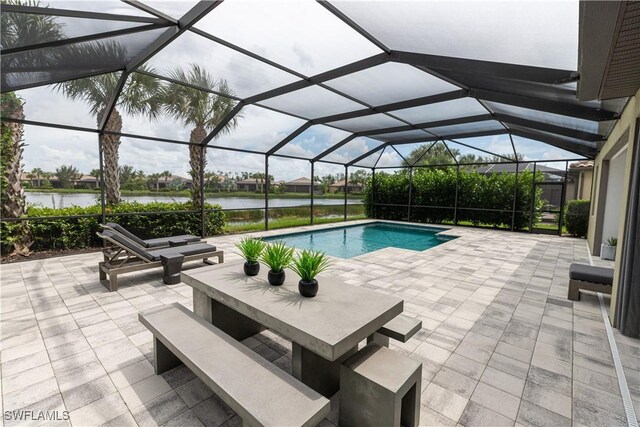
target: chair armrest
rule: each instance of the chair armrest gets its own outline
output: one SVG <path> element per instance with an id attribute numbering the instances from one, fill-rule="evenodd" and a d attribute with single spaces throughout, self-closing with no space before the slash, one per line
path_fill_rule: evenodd
<path id="1" fill-rule="evenodd" d="M 184 246 L 188 244 L 188 242 L 184 240 L 171 240 L 171 238 L 168 242 L 170 247 Z"/>

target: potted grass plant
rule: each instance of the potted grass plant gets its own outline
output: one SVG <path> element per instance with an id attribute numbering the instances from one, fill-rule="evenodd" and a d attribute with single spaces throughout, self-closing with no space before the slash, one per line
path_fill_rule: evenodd
<path id="1" fill-rule="evenodd" d="M 307 297 L 314 297 L 318 291 L 318 284 L 316 276 L 330 267 L 330 261 L 326 256 L 324 252 L 304 250 L 294 257 L 289 268 L 299 275 L 301 279 L 298 284 L 298 288 L 301 295 Z"/>
<path id="2" fill-rule="evenodd" d="M 612 236 L 606 242 L 601 245 L 601 253 L 600 255 L 601 259 L 610 260 L 615 260 L 616 251 L 617 243 L 617 238 Z"/>
<path id="3" fill-rule="evenodd" d="M 265 242 L 261 240 L 250 237 L 244 237 L 236 246 L 240 251 L 245 260 L 244 267 L 244 271 L 247 276 L 255 276 L 259 273 L 260 265 L 258 261 L 265 246 Z"/>
<path id="4" fill-rule="evenodd" d="M 274 286 L 279 286 L 283 284 L 285 280 L 285 268 L 288 267 L 291 262 L 293 257 L 294 249 L 286 247 L 285 242 L 277 242 L 275 243 L 266 245 L 260 257 L 260 259 L 265 265 L 269 267 L 268 278 L 269 283 Z"/>

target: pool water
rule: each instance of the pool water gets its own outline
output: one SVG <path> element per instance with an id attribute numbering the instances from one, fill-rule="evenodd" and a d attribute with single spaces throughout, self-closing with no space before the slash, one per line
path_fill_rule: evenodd
<path id="1" fill-rule="evenodd" d="M 263 239 L 267 241 L 284 241 L 288 246 L 292 246 L 298 249 L 309 249 L 322 251 L 332 256 L 342 258 L 349 258 L 388 247 L 392 247 L 418 251 L 422 251 L 436 246 L 455 238 L 451 236 L 441 236 L 437 234 L 446 230 L 446 228 L 430 227 L 424 227 L 385 223 L 369 223 L 321 230 L 271 236 Z"/>

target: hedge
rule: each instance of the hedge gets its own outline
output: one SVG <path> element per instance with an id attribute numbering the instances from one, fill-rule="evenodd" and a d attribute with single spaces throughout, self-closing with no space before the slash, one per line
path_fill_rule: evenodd
<path id="1" fill-rule="evenodd" d="M 469 222 L 474 225 L 487 225 L 495 227 L 510 228 L 512 223 L 514 196 L 516 181 L 516 174 L 500 173 L 484 175 L 471 170 L 459 170 L 459 178 L 455 168 L 416 168 L 413 173 L 413 185 L 411 191 L 411 218 L 407 218 L 409 193 L 409 170 L 398 171 L 392 174 L 380 172 L 375 175 L 375 189 L 372 185 L 373 180 L 369 180 L 365 187 L 365 202 L 367 216 L 383 219 L 402 220 L 431 223 L 453 222 L 456 203 L 456 186 L 457 188 L 457 222 Z M 517 230 L 527 228 L 530 222 L 533 172 L 528 171 L 517 174 L 517 189 L 516 210 L 514 225 Z M 541 190 L 537 189 L 535 196 L 535 207 L 541 207 L 543 202 L 540 198 Z M 543 177 L 538 172 L 535 179 L 539 180 Z M 381 205 L 400 205 L 398 206 L 379 206 Z M 534 223 L 539 220 L 535 217 Z"/>
<path id="2" fill-rule="evenodd" d="M 590 204 L 590 200 L 571 200 L 566 203 L 564 219 L 567 232 L 574 236 L 581 237 L 586 237 L 588 228 Z"/>
<path id="3" fill-rule="evenodd" d="M 45 220 L 34 220 L 26 222 L 35 240 L 31 248 L 34 251 L 79 249 L 100 246 L 102 242 L 96 234 L 99 229 L 101 206 L 95 205 L 87 207 L 72 207 L 57 209 L 38 207 L 29 207 L 28 216 L 33 217 L 91 215 L 97 216 L 82 218 L 69 218 Z M 191 210 L 191 203 L 169 203 L 155 202 L 149 203 L 123 202 L 115 206 L 107 207 L 107 221 L 118 223 L 144 239 L 181 234 L 201 235 L 201 219 L 199 213 L 184 213 Z M 205 214 L 205 235 L 221 234 L 226 222 L 224 213 L 219 205 L 206 204 L 205 208 L 212 211 Z M 12 249 L 11 242 L 17 230 L 17 223 L 3 222 L 1 237 L 2 254 L 8 254 Z M 146 212 L 158 212 L 167 211 L 171 213 L 131 214 Z"/>

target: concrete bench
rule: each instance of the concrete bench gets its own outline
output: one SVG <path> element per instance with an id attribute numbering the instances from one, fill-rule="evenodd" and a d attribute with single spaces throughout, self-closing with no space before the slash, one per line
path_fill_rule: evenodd
<path id="1" fill-rule="evenodd" d="M 614 274 L 613 268 L 598 267 L 584 264 L 572 263 L 570 267 L 569 274 L 570 279 L 568 293 L 568 299 L 573 300 L 580 300 L 580 289 L 607 294 L 611 294 Z"/>
<path id="2" fill-rule="evenodd" d="M 339 418 L 340 426 L 345 427 L 375 426 L 414 427 L 419 425 L 421 394 L 422 362 L 377 344 L 369 344 L 348 359 L 341 365 L 340 378 L 341 387 L 340 392 Z"/>
<path id="3" fill-rule="evenodd" d="M 139 313 L 139 319 L 154 335 L 154 357 L 156 374 L 162 373 L 183 363 L 193 372 L 240 416 L 244 425 L 259 426 L 309 426 L 318 424 L 329 413 L 330 401 L 201 318 L 179 304 L 175 303 Z"/>
<path id="4" fill-rule="evenodd" d="M 422 328 L 422 321 L 418 319 L 409 317 L 404 315 L 399 315 L 387 323 L 375 333 L 368 337 L 367 343 L 374 343 L 385 347 L 389 347 L 389 337 L 402 342 L 406 342 L 416 333 Z"/>

